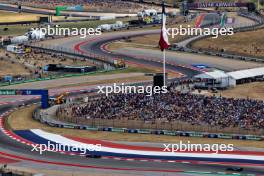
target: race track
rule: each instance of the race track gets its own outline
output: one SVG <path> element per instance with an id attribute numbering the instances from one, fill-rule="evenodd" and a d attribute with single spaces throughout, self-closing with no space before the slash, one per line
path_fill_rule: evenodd
<path id="1" fill-rule="evenodd" d="M 53 168 L 54 166 L 58 167 L 63 171 L 67 172 L 68 167 L 75 168 L 79 168 L 79 172 L 83 173 L 88 172 L 97 173 L 101 173 L 105 170 L 111 170 L 111 173 L 115 174 L 119 174 L 124 173 L 124 171 L 131 173 L 137 173 L 140 175 L 144 173 L 159 175 L 165 174 L 171 175 L 175 175 L 175 173 L 181 173 L 183 170 L 187 171 L 208 172 L 224 172 L 227 167 L 228 166 L 224 166 L 215 164 L 194 164 L 162 162 L 151 162 L 132 160 L 127 160 L 103 159 L 94 159 L 77 156 L 69 156 L 69 155 L 51 152 L 46 152 L 42 155 L 36 152 L 31 152 L 32 147 L 20 143 L 12 139 L 1 131 L 0 134 L 0 156 L 9 158 L 14 160 L 18 160 L 18 162 L 11 163 L 8 165 L 15 166 L 22 166 L 26 164 L 28 168 L 34 169 L 43 167 L 48 170 Z M 264 170 L 259 167 L 246 167 L 243 173 L 258 174 L 264 174 Z M 2 114 L 10 109 L 10 105 L 5 106 L 0 106 L 0 113 Z M 190 175 L 196 175 L 195 173 Z"/>
<path id="2" fill-rule="evenodd" d="M 54 166 L 58 170 L 63 172 L 59 174 L 76 172 L 80 175 L 84 175 L 88 173 L 94 174 L 125 175 L 123 174 L 132 175 L 198 175 L 195 173 L 184 173 L 184 171 L 209 172 L 214 172 L 206 175 L 218 175 L 218 172 L 225 172 L 228 166 L 220 165 L 216 163 L 206 164 L 195 164 L 179 162 L 162 162 L 130 160 L 117 160 L 113 158 L 94 159 L 77 156 L 73 156 L 65 154 L 51 152 L 47 152 L 43 155 L 30 151 L 33 148 L 14 140 L 8 136 L 1 130 L 0 135 L 0 157 L 4 158 L 6 157 L 11 160 L 6 160 L 10 166 L 19 167 L 25 167 L 40 170 L 54 170 Z M 104 49 L 107 43 L 127 37 L 133 37 L 143 35 L 159 33 L 159 30 L 139 31 L 132 31 L 116 33 L 107 33 L 100 37 L 92 37 L 84 41 L 76 38 L 74 41 L 70 38 L 66 39 L 62 39 L 65 46 L 87 54 L 92 53 L 111 59 L 118 57 L 124 58 L 126 61 L 139 64 L 161 67 L 162 66 L 161 59 L 158 54 L 155 56 L 150 56 L 148 50 L 142 51 L 138 57 L 139 52 L 134 52 L 129 49 L 129 52 L 119 51 L 116 53 L 112 53 Z M 198 62 L 202 62 L 205 64 L 210 64 L 204 60 L 198 60 L 203 58 L 194 54 L 184 55 L 179 54 L 171 56 L 167 68 L 170 70 L 179 72 L 189 77 L 202 72 L 191 67 L 193 60 L 187 60 L 190 57 Z M 218 60 L 217 64 L 214 64 L 215 62 L 210 63 L 212 67 L 220 68 L 225 66 L 225 70 L 238 69 L 243 68 L 237 66 L 245 64 L 249 67 L 263 66 L 262 65 L 236 60 L 233 61 L 234 66 L 230 69 L 230 63 L 224 66 L 223 58 L 217 57 L 210 57 L 213 59 Z M 6 104 L 0 104 L 0 114 L 2 114 L 21 104 L 31 104 L 40 101 L 36 99 L 34 100 L 30 99 L 25 102 L 9 102 Z M 243 174 L 247 174 L 264 175 L 264 171 L 263 167 L 244 166 Z M 187 61 L 183 62 L 186 57 Z M 208 60 L 211 60 L 208 55 Z"/>

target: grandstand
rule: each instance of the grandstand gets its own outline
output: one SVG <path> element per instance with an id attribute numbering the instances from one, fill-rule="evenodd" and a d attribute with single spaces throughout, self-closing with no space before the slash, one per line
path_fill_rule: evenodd
<path id="1" fill-rule="evenodd" d="M 199 95 L 189 93 L 183 93 L 187 90 L 192 91 L 192 81 L 188 82 L 183 84 L 178 82 L 171 84 L 169 93 L 165 94 L 158 94 L 152 97 L 147 96 L 143 94 L 115 94 L 108 97 L 102 96 L 93 100 L 91 98 L 88 103 L 76 105 L 70 105 L 58 109 L 57 114 L 59 119 L 65 121 L 84 124 L 94 125 L 94 123 L 102 125 L 105 124 L 110 124 L 120 128 L 126 127 L 131 128 L 139 128 L 145 127 L 166 130 L 188 130 L 195 129 L 199 131 L 209 132 L 207 126 L 209 126 L 213 129 L 212 133 L 218 131 L 222 132 L 251 133 L 254 131 L 263 134 L 264 120 L 262 116 L 264 112 L 264 106 L 262 101 L 247 99 L 238 99 Z"/>
<path id="2" fill-rule="evenodd" d="M 84 10 L 87 11 L 91 12 L 95 11 L 110 12 L 117 12 L 121 13 L 123 12 L 136 13 L 145 9 L 153 8 L 158 8 L 160 7 L 155 7 L 151 4 L 143 4 L 126 1 L 118 0 L 80 0 L 76 1 L 70 0 L 62 0 L 64 1 L 58 0 L 53 0 L 49 1 L 43 0 L 23 0 L 19 2 L 23 5 L 21 6 L 26 6 L 40 8 L 55 9 L 56 6 L 69 6 L 82 5 Z M 5 1 L 7 0 L 1 0 L 0 2 L 11 4 L 17 4 L 16 0 Z"/>

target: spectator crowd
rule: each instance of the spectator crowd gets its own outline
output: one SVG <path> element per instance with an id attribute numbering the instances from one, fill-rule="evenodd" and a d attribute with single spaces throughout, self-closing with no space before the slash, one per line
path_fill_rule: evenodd
<path id="1" fill-rule="evenodd" d="M 149 5 L 132 2 L 119 0 L 22 0 L 18 2 L 22 4 L 22 5 L 27 6 L 42 8 L 54 9 L 57 6 L 67 5 L 68 6 L 83 5 L 84 9 L 88 11 L 95 11 L 116 12 L 127 12 L 134 13 L 142 10 L 148 8 L 157 8 L 157 7 L 153 5 Z M 12 1 L 7 1 L 8 3 L 17 4 L 17 0 L 10 0 Z"/>
<path id="2" fill-rule="evenodd" d="M 143 94 L 114 94 L 107 97 L 103 96 L 99 98 L 91 100 L 84 104 L 71 106 L 66 108 L 59 109 L 58 113 L 66 118 L 83 119 L 95 119 L 124 120 L 122 119 L 149 121 L 155 122 L 155 120 L 161 120 L 165 122 L 175 122 L 177 121 L 186 122 L 192 125 L 201 125 L 213 127 L 227 128 L 228 127 L 233 128 L 237 127 L 243 129 L 264 129 L 264 102 L 250 99 L 237 99 L 211 96 L 207 96 L 188 93 L 182 93 L 172 87 L 169 92 L 165 94 L 157 94 L 151 97 L 146 96 Z"/>

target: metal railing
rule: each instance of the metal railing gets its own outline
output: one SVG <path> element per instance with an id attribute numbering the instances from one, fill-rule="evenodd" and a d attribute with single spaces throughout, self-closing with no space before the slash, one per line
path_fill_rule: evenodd
<path id="1" fill-rule="evenodd" d="M 41 113 L 40 109 L 36 108 L 33 114 L 33 118 L 39 121 L 52 127 L 57 127 L 62 128 L 87 130 L 98 131 L 118 132 L 127 133 L 152 134 L 158 135 L 181 136 L 190 137 L 213 138 L 229 139 L 248 140 L 254 140 L 259 141 L 264 140 L 263 131 L 259 130 L 248 130 L 232 128 L 218 128 L 206 126 L 200 126 L 190 125 L 183 122 L 174 122 L 166 123 L 162 122 L 152 123 L 147 123 L 142 121 L 134 120 L 129 120 L 125 119 L 121 120 L 92 119 L 89 119 L 89 122 L 83 122 L 80 120 L 76 120 L 71 122 L 66 119 L 57 119 L 47 113 Z M 58 106 L 54 108 L 60 108 Z"/>

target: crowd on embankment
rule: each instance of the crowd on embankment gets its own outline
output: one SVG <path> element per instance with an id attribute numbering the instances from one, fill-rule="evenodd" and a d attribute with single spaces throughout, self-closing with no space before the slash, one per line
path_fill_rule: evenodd
<path id="1" fill-rule="evenodd" d="M 144 4 L 140 4 L 138 3 L 119 0 L 76 0 L 78 1 L 70 0 L 52 0 L 48 1 L 44 0 L 21 0 L 20 3 L 25 6 L 35 7 L 42 8 L 55 9 L 56 6 L 71 6 L 82 5 L 86 11 L 110 12 L 132 13 L 136 13 L 142 10 L 152 8 L 157 8 L 157 6 L 152 5 L 148 4 L 148 5 Z M 9 1 L 7 1 L 8 3 L 17 4 L 17 1 L 13 0 Z"/>

